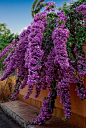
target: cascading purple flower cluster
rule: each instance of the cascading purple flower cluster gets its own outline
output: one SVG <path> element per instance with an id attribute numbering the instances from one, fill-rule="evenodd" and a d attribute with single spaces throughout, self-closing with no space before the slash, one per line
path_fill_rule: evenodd
<path id="1" fill-rule="evenodd" d="M 3 80 L 17 68 L 18 68 L 20 64 L 23 64 L 23 62 L 25 54 L 24 55 L 25 51 L 25 42 L 24 41 L 26 37 L 24 37 L 24 40 L 20 40 L 19 44 L 14 48 L 16 49 L 13 49 L 12 53 L 11 51 L 10 57 L 8 54 L 7 60 L 5 60 L 4 64 L 8 64 L 6 66 L 6 71 L 5 69 L 4 74 L 2 78 L 0 79 Z M 12 54 L 13 50 L 15 52 Z M 21 60 L 22 60 L 22 61 L 21 62 Z"/>
<path id="2" fill-rule="evenodd" d="M 57 27 L 63 28 L 67 25 L 64 24 L 67 22 L 67 17 L 63 15 L 65 14 L 64 10 L 60 10 L 62 11 L 57 12 L 58 19 L 56 20 L 57 24 L 56 27 L 59 28 Z M 61 23 L 58 22 L 61 21 Z"/>
<path id="3" fill-rule="evenodd" d="M 43 124 L 49 119 L 52 117 L 53 110 L 56 97 L 58 96 L 60 97 L 60 101 L 63 105 L 63 107 L 65 111 L 65 119 L 69 119 L 71 115 L 71 110 L 70 95 L 69 91 L 70 87 L 70 83 L 77 83 L 77 89 L 76 87 L 77 94 L 82 100 L 85 98 L 85 94 L 86 92 L 84 87 L 83 86 L 83 77 L 86 73 L 86 62 L 83 55 L 77 55 L 77 62 L 73 61 L 69 61 L 68 53 L 66 48 L 67 48 L 66 44 L 70 34 L 69 29 L 66 28 L 66 24 L 68 17 L 65 16 L 65 14 L 64 10 L 62 10 L 58 12 L 57 13 L 58 18 L 57 18 L 54 29 L 51 34 L 47 36 L 46 44 L 48 44 L 46 46 L 42 47 L 44 45 L 43 42 L 44 36 L 45 38 L 44 32 L 48 30 L 49 21 L 47 21 L 47 12 L 54 11 L 56 6 L 54 2 L 52 1 L 50 2 L 46 2 L 48 3 L 43 2 L 43 5 L 47 8 L 41 13 L 36 14 L 31 25 L 32 26 L 28 26 L 27 30 L 22 30 L 24 31 L 20 34 L 19 38 L 12 41 L 11 46 L 6 47 L 2 53 L 1 52 L 0 57 L 3 57 L 12 47 L 13 49 L 12 50 L 3 63 L 4 64 L 6 69 L 3 76 L 0 80 L 4 80 L 9 75 L 16 69 L 18 69 L 18 76 L 13 94 L 11 96 L 11 100 L 13 100 L 17 97 L 19 93 L 19 89 L 23 89 L 27 84 L 28 86 L 27 94 L 23 97 L 26 99 L 29 98 L 30 94 L 31 94 L 33 89 L 33 85 L 36 85 L 36 92 L 35 97 L 37 98 L 39 95 L 41 90 L 49 89 L 48 97 L 46 98 L 42 104 L 41 112 L 37 117 L 37 119 L 33 119 L 30 124 L 39 124 L 39 125 Z M 86 19 L 86 15 L 85 8 L 86 10 L 86 5 L 83 4 L 78 7 L 74 10 L 78 10 L 77 13 L 81 12 L 84 17 L 83 19 L 86 23 L 85 17 Z M 76 53 L 76 46 L 73 50 L 74 53 Z M 78 71 L 78 75 L 75 74 L 76 71 Z M 51 47 L 51 40 L 53 45 Z"/>
<path id="4" fill-rule="evenodd" d="M 65 44 L 67 41 L 68 36 L 69 38 L 69 33 L 68 29 L 64 29 L 64 30 L 61 28 L 57 28 L 57 26 L 53 33 L 52 38 L 53 39 L 54 47 L 56 55 L 54 62 L 56 65 L 57 63 L 60 64 L 61 68 L 64 68 L 65 66 L 68 67 L 69 66 L 68 57 L 66 49 L 66 44 Z"/>
<path id="5" fill-rule="evenodd" d="M 74 10 L 78 11 L 76 12 L 78 13 L 82 13 L 83 19 L 85 23 L 80 26 L 85 27 L 86 23 L 86 10 L 85 12 L 86 8 L 86 4 L 85 6 L 83 1 L 83 5 L 82 3 L 80 6 L 75 8 Z"/>
<path id="6" fill-rule="evenodd" d="M 23 83 L 22 87 L 20 87 L 21 83 L 21 81 L 19 85 L 17 80 L 16 82 L 15 89 L 13 93 L 10 98 L 12 98 L 9 100 L 12 100 L 16 98 L 19 93 L 19 88 L 21 88 L 25 87 L 27 80 L 27 78 L 26 74 L 28 73 L 25 74 L 26 69 L 23 67 L 25 66 L 24 63 L 25 53 L 24 55 L 25 51 L 25 50 L 28 44 L 27 37 L 30 31 L 29 29 L 31 28 L 29 27 L 28 26 L 27 31 L 25 34 L 23 34 L 25 31 L 22 32 L 19 38 L 20 39 L 15 40 L 18 42 L 16 42 L 16 46 L 10 53 L 4 61 L 3 64 L 5 64 L 6 71 L 5 69 L 4 74 L 2 78 L 0 79 L 3 80 L 17 68 L 20 69 L 19 71 L 18 69 L 18 79 L 20 79 L 19 75 L 20 76 L 22 75 L 24 78 L 26 75 L 26 77 L 26 79 L 25 77 Z M 23 68 L 18 68 L 21 64 L 21 67 Z M 22 39 L 21 37 L 22 35 Z M 5 52 L 5 49 L 4 50 Z"/>
<path id="7" fill-rule="evenodd" d="M 54 99 L 55 99 L 57 94 L 56 94 L 55 90 L 53 90 L 50 88 L 48 95 L 48 96 L 44 101 L 42 104 L 41 112 L 37 117 L 37 119 L 33 119 L 31 122 L 31 124 L 36 124 L 40 125 L 45 123 L 47 121 L 45 120 L 49 120 L 52 116 L 51 114 L 53 113 L 54 103 L 55 103 Z"/>
<path id="8" fill-rule="evenodd" d="M 83 55 L 79 56 L 78 54 L 77 59 L 77 66 L 78 76 L 79 78 L 77 83 L 77 87 L 76 87 L 75 91 L 77 91 L 77 96 L 79 96 L 82 100 L 85 99 L 86 93 L 86 91 L 84 87 L 83 88 L 84 82 L 83 76 L 86 74 L 86 63 L 85 59 Z"/>
<path id="9" fill-rule="evenodd" d="M 6 47 L 0 55 L 0 58 L 4 56 L 9 50 L 10 52 L 10 49 L 14 46 L 17 41 L 17 39 L 14 39 L 11 43 L 11 45 Z"/>
<path id="10" fill-rule="evenodd" d="M 86 90 L 85 89 L 83 86 L 83 80 L 80 80 L 78 84 L 77 82 L 77 85 L 75 91 L 77 91 L 77 96 L 79 96 L 82 100 L 85 99 Z"/>
<path id="11" fill-rule="evenodd" d="M 35 15 L 34 20 L 31 24 L 31 33 L 28 38 L 29 42 L 29 45 L 27 50 L 29 58 L 27 60 L 29 64 L 28 65 L 28 75 L 29 73 L 28 78 L 27 85 L 28 83 L 28 91 L 25 97 L 24 95 L 25 100 L 26 99 L 30 97 L 28 96 L 32 93 L 33 85 L 36 84 L 36 93 L 35 97 L 39 97 L 38 96 L 40 92 L 41 87 L 42 88 L 41 82 L 43 81 L 39 79 L 41 78 L 40 77 L 38 72 L 36 71 L 41 70 L 42 66 L 41 65 L 41 61 L 44 53 L 43 52 L 41 49 L 42 42 L 43 36 L 42 31 L 44 31 L 45 27 L 47 24 L 46 19 L 45 19 L 47 16 L 47 11 L 48 11 L 52 10 L 52 8 L 49 8 L 51 9 L 47 10 L 47 8 L 41 13 L 37 13 L 39 14 Z M 53 2 L 47 2 L 47 4 L 48 6 L 46 7 L 54 5 L 55 7 L 55 3 Z M 44 75 L 43 79 L 45 77 Z"/>
<path id="12" fill-rule="evenodd" d="M 65 44 L 67 41 L 68 36 L 69 38 L 69 30 L 67 29 L 63 29 L 65 26 L 65 24 L 61 24 L 61 28 L 58 28 L 59 24 L 58 22 L 59 20 L 67 22 L 66 21 L 67 19 L 68 18 L 63 15 L 64 13 L 63 9 L 62 11 L 58 12 L 57 13 L 58 17 L 60 17 L 56 20 L 57 22 L 57 24 L 55 30 L 53 32 L 52 38 L 53 40 L 55 52 L 56 56 L 54 62 L 56 65 L 57 63 L 60 64 L 61 68 L 64 68 L 65 66 L 68 67 L 69 66 L 68 57 L 66 49 L 66 44 Z"/>
<path id="13" fill-rule="evenodd" d="M 76 84 L 77 82 L 77 86 L 75 90 L 76 92 L 77 90 L 77 96 L 79 96 L 82 100 L 85 99 L 86 93 L 84 86 L 83 88 L 84 82 L 84 81 L 85 80 L 81 79 L 86 73 L 86 62 L 84 56 L 82 55 L 77 54 L 77 66 L 78 76 L 77 80 Z M 85 27 L 86 19 L 86 14 L 85 9 L 86 11 L 86 4 L 85 6 L 83 1 L 83 5 L 82 3 L 79 7 L 74 8 L 74 12 L 75 10 L 78 14 L 75 15 L 79 16 L 77 15 L 81 13 L 82 15 L 82 20 L 84 20 L 84 24 L 80 25 L 83 27 Z M 75 54 L 78 53 L 78 50 L 76 46 L 73 51 L 74 51 Z M 76 67 L 75 68 L 76 70 Z"/>
<path id="14" fill-rule="evenodd" d="M 81 77 L 85 75 L 86 73 L 86 63 L 85 59 L 83 55 L 79 56 L 78 54 L 77 59 L 77 68 L 79 76 L 81 76 Z"/>
<path id="15" fill-rule="evenodd" d="M 69 68 L 65 70 L 60 69 L 62 70 L 61 71 L 57 70 L 59 71 L 58 74 L 60 76 L 63 76 L 61 77 L 63 78 L 60 77 L 59 80 L 58 84 L 57 85 L 57 94 L 59 98 L 60 96 L 60 103 L 64 104 L 63 105 L 63 107 L 65 111 L 65 119 L 69 119 L 71 114 L 71 109 L 70 105 L 71 107 L 70 100 L 70 96 L 69 91 L 70 87 L 69 82 L 70 84 L 69 72 Z"/>
<path id="16" fill-rule="evenodd" d="M 55 76 L 54 69 L 55 71 L 54 66 L 54 62 L 55 52 L 53 48 L 51 53 L 50 51 L 50 53 L 47 57 L 47 61 L 45 62 L 46 72 L 46 81 L 47 83 L 51 83 L 53 80 L 53 79 Z"/>
<path id="17" fill-rule="evenodd" d="M 70 79 L 69 78 L 69 66 L 68 55 L 66 49 L 66 44 L 65 44 L 67 41 L 68 36 L 69 38 L 69 31 L 68 29 L 64 29 L 65 25 L 66 26 L 65 24 L 67 20 L 67 18 L 68 17 L 64 16 L 64 10 L 59 11 L 61 12 L 57 12 L 58 18 L 56 21 L 57 23 L 55 30 L 54 29 L 52 37 L 54 45 L 55 53 L 56 54 L 55 59 L 54 61 L 55 65 L 60 65 L 60 70 L 61 70 L 60 72 L 58 68 L 59 81 L 57 87 L 57 95 L 61 98 L 60 101 L 63 105 L 65 107 L 63 107 L 65 111 L 65 118 L 68 119 L 69 119 L 71 114 L 71 110 L 70 105 L 71 107 L 70 101 L 69 86 Z M 60 25 L 59 21 L 63 22 Z M 72 74 L 73 76 L 73 71 Z M 62 79 L 61 77 L 62 75 Z"/>
<path id="18" fill-rule="evenodd" d="M 45 11 L 51 12 L 49 11 L 55 11 L 55 9 L 54 9 L 56 6 L 55 2 L 51 1 L 49 2 L 44 3 L 46 2 L 42 2 L 42 3 L 45 7 Z"/>
<path id="19" fill-rule="evenodd" d="M 27 57 L 26 55 L 27 61 L 26 59 L 28 70 L 28 82 L 27 80 L 28 87 L 28 91 L 26 95 L 27 96 L 24 96 L 25 99 L 29 98 L 29 97 L 32 92 L 34 83 L 36 86 L 37 84 L 36 89 L 37 90 L 41 89 L 41 84 L 39 84 L 39 76 L 38 71 L 40 71 L 42 67 L 41 64 L 41 60 L 44 53 L 43 50 L 41 50 L 42 41 L 43 35 L 42 31 L 44 31 L 46 23 L 46 19 L 44 18 L 48 15 L 47 14 L 45 11 L 42 15 L 37 15 L 34 17 L 34 21 L 31 24 L 31 28 L 30 33 L 28 37 L 29 45 L 28 43 L 27 53 Z M 38 94 L 34 97 L 37 97 L 39 93 L 36 93 Z"/>

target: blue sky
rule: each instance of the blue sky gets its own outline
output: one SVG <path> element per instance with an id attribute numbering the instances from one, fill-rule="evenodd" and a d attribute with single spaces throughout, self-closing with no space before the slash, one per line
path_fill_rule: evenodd
<path id="1" fill-rule="evenodd" d="M 11 33 L 19 34 L 25 27 L 26 29 L 28 25 L 29 26 L 33 20 L 31 14 L 31 7 L 33 3 L 34 0 L 0 0 L 0 23 L 5 23 L 9 26 L 6 27 L 9 28 L 11 31 Z M 71 1 L 72 0 L 53 0 L 57 5 L 57 8 L 62 6 L 62 3 L 65 1 L 69 4 Z M 52 1 L 52 0 L 45 0 L 45 2 Z M 74 0 L 72 1 L 76 1 L 78 0 Z"/>

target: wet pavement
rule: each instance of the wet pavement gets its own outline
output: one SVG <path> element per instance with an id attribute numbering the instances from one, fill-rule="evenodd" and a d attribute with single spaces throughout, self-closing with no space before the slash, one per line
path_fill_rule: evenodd
<path id="1" fill-rule="evenodd" d="M 19 124 L 10 117 L 0 108 L 0 128 L 22 128 Z"/>

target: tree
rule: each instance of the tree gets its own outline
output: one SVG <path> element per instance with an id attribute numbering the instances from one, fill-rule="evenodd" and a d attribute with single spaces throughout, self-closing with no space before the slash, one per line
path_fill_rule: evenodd
<path id="1" fill-rule="evenodd" d="M 14 35 L 14 33 L 11 34 L 11 31 L 5 27 L 7 26 L 6 23 L 0 23 L 0 52 L 2 52 L 4 48 L 6 48 L 8 45 L 9 47 L 13 39 L 17 38 L 18 37 L 20 36 L 18 35 Z M 5 58 L 8 56 L 9 52 L 2 58 L 0 58 L 0 70 L 3 69 L 4 70 L 5 69 L 3 64 L 2 64 Z"/>
<path id="2" fill-rule="evenodd" d="M 13 39 L 17 38 L 18 37 L 20 36 L 18 35 L 14 35 L 14 33 L 10 34 L 9 36 L 7 35 L 2 35 L 0 38 L 0 50 L 4 49 L 5 47 L 10 45 Z"/>
<path id="3" fill-rule="evenodd" d="M 0 23 L 0 37 L 4 35 L 8 35 L 12 33 L 11 32 L 9 29 L 8 30 L 6 26 L 8 25 L 5 23 Z"/>
<path id="4" fill-rule="evenodd" d="M 34 0 L 34 1 L 32 5 L 31 11 L 32 19 L 36 13 L 40 12 L 40 11 L 43 7 L 44 6 L 40 3 L 46 1 L 44 0 L 39 0 L 39 3 L 38 0 Z"/>

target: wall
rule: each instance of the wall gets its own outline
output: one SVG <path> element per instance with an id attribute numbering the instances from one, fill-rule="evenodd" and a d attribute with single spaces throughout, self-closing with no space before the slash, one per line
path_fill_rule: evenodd
<path id="1" fill-rule="evenodd" d="M 1 100 L 8 100 L 8 98 L 12 93 L 14 89 L 15 81 L 15 76 L 9 76 L 11 77 L 4 79 L 6 80 L 0 81 L 0 101 Z M 5 90 L 3 91 L 3 90 L 3 87 L 4 89 Z M 0 78 L 2 77 L 1 75 Z M 1 92 L 2 94 L 2 95 L 1 96 Z M 2 90 L 3 92 L 3 93 L 2 92 Z M 6 84 L 6 86 L 5 85 Z M 6 87 L 4 88 L 5 87 L 4 86 Z"/>
<path id="2" fill-rule="evenodd" d="M 77 94 L 76 90 L 75 92 L 76 84 L 71 84 L 70 87 L 70 95 L 71 93 L 70 100 L 71 104 L 72 114 L 69 121 L 68 122 L 72 124 L 81 128 L 86 128 L 86 99 L 82 101 L 81 100 L 77 95 Z M 44 97 L 46 97 L 48 93 L 48 89 L 44 91 L 41 91 L 39 96 L 38 98 L 34 98 L 35 94 L 35 85 L 33 91 L 33 92 L 30 97 L 30 98 L 25 100 L 24 98 L 23 100 L 23 96 L 26 94 L 28 86 L 26 84 L 26 87 L 24 89 L 20 90 L 19 97 L 19 99 L 27 103 L 29 103 L 29 104 L 38 108 L 40 108 L 40 107 L 42 104 Z M 60 102 L 60 98 L 58 96 L 56 100 L 55 99 L 55 104 L 56 108 L 54 110 L 53 116 L 55 116 L 63 120 L 65 120 L 65 116 L 63 108 L 63 106 Z M 86 74 L 84 77 L 84 86 L 86 90 Z M 83 50 L 85 53 L 85 60 L 86 58 L 86 44 L 84 48 L 83 46 Z"/>
<path id="3" fill-rule="evenodd" d="M 76 84 L 71 84 L 70 87 L 71 85 L 70 90 L 70 94 L 71 94 L 70 98 L 72 111 L 72 115 L 69 121 L 67 121 L 81 128 L 86 128 L 85 125 L 86 127 L 86 99 L 82 101 L 81 100 L 77 95 L 77 93 L 78 92 L 74 91 L 76 87 Z M 37 98 L 33 97 L 35 96 L 35 85 L 33 91 L 33 92 L 30 97 L 30 98 L 25 100 L 24 98 L 23 100 L 23 96 L 26 94 L 28 86 L 27 87 L 27 84 L 25 88 L 20 90 L 19 97 L 19 99 L 27 103 L 29 103 L 29 104 L 38 108 L 40 108 L 40 107 L 42 104 L 44 97 L 46 97 L 48 93 L 48 89 L 46 90 L 41 91 L 39 97 Z M 55 116 L 63 120 L 65 120 L 64 109 L 63 111 L 63 106 L 60 102 L 60 98 L 58 96 L 56 100 L 55 99 L 55 104 L 56 108 L 54 110 L 53 116 Z M 86 90 L 86 76 L 85 74 L 85 78 L 84 81 L 85 79 L 85 83 L 84 85 Z"/>

